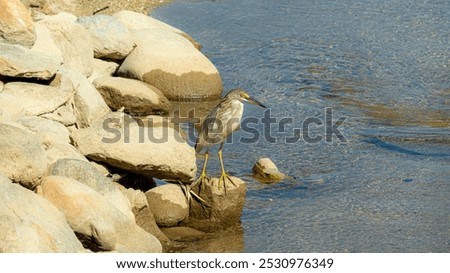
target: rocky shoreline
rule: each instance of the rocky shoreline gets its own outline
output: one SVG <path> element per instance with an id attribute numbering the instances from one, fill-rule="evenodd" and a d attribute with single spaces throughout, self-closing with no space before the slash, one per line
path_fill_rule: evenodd
<path id="1" fill-rule="evenodd" d="M 132 1 L 134 6 L 119 5 L 122 1 L 90 1 L 0 0 L 0 141 L 0 252 L 96 252 L 103 251 L 126 252 L 159 252 L 182 248 L 182 242 L 208 237 L 208 232 L 220 230 L 239 223 L 246 192 L 245 183 L 238 178 L 231 178 L 236 186 L 225 193 L 217 190 L 217 182 L 213 178 L 204 183 L 201 194 L 211 206 L 205 207 L 187 199 L 181 185 L 190 184 L 196 179 L 196 151 L 184 140 L 184 133 L 167 115 L 178 101 L 203 99 L 209 101 L 221 98 L 222 82 L 216 67 L 201 53 L 199 43 L 182 31 L 141 13 L 166 1 Z M 172 182 L 157 187 L 153 178 Z M 94 12 L 106 6 L 110 7 L 100 12 Z"/>

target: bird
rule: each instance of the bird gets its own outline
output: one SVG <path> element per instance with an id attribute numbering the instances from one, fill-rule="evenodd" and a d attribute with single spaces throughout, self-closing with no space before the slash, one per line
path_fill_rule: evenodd
<path id="1" fill-rule="evenodd" d="M 223 146 L 227 138 L 235 131 L 239 129 L 243 113 L 244 107 L 243 102 L 251 103 L 261 107 L 266 108 L 262 103 L 253 98 L 244 90 L 240 88 L 236 88 L 229 91 L 218 104 L 209 113 L 201 122 L 195 145 L 195 151 L 199 154 L 205 147 L 206 149 L 203 166 L 202 170 L 198 179 L 191 185 L 191 189 L 202 183 L 206 178 L 206 168 L 209 155 L 209 148 L 215 145 L 220 144 L 218 155 L 221 166 L 221 175 L 219 179 L 219 189 L 221 189 L 221 181 L 223 184 L 224 189 L 226 192 L 226 181 L 227 179 L 234 184 L 225 171 L 222 152 Z"/>

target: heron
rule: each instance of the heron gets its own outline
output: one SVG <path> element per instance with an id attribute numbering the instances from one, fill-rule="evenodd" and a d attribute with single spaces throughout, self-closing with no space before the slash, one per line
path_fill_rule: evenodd
<path id="1" fill-rule="evenodd" d="M 220 144 L 218 155 L 221 167 L 221 175 L 219 179 L 219 189 L 221 189 L 221 181 L 223 184 L 224 189 L 226 192 L 226 180 L 228 180 L 234 184 L 225 171 L 222 152 L 223 146 L 226 140 L 232 133 L 240 128 L 241 119 L 243 114 L 244 106 L 243 102 L 251 103 L 261 107 L 266 108 L 263 104 L 253 98 L 244 90 L 240 88 L 236 88 L 229 91 L 223 98 L 218 105 L 214 107 L 206 117 L 202 120 L 195 146 L 196 153 L 200 153 L 205 147 L 206 149 L 202 170 L 199 177 L 190 187 L 191 189 L 202 183 L 207 178 L 206 171 L 207 163 L 209 156 L 209 148 L 215 145 Z"/>

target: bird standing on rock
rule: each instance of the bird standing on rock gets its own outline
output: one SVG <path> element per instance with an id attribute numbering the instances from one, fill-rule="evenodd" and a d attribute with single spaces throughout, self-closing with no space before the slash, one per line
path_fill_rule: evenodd
<path id="1" fill-rule="evenodd" d="M 222 155 L 222 150 L 224 143 L 229 136 L 240 127 L 241 120 L 243 113 L 244 106 L 243 102 L 247 102 L 266 108 L 263 104 L 251 97 L 244 89 L 237 88 L 228 92 L 218 105 L 214 107 L 202 122 L 196 142 L 195 147 L 196 152 L 199 153 L 205 148 L 206 148 L 204 164 L 199 178 L 189 187 L 191 189 L 202 183 L 206 178 L 206 168 L 209 155 L 209 148 L 214 145 L 220 144 L 218 155 L 221 166 L 221 175 L 219 179 L 219 188 L 220 190 L 222 181 L 225 192 L 226 190 L 226 180 L 228 180 L 234 184 L 225 171 Z"/>

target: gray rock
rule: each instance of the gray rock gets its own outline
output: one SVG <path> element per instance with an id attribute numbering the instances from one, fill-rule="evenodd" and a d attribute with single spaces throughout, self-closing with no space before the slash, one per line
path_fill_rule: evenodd
<path id="1" fill-rule="evenodd" d="M 218 71 L 212 63 L 186 39 L 170 31 L 158 29 L 142 29 L 132 31 L 133 39 L 137 46 L 127 57 L 119 68 L 118 75 L 143 81 L 161 90 L 166 97 L 170 100 L 185 100 L 195 98 L 209 99 L 211 100 L 220 98 L 222 91 L 222 81 Z"/>
<path id="2" fill-rule="evenodd" d="M 34 51 L 18 45 L 12 45 L 0 43 L 0 75 L 13 77 L 26 78 L 35 78 L 47 80 L 53 77 L 61 65 L 59 60 L 51 56 L 44 53 Z"/>
<path id="3" fill-rule="evenodd" d="M 20 0 L 0 0 L 0 43 L 20 44 L 21 45 L 30 48 L 34 43 L 36 39 L 36 35 L 34 29 L 33 22 L 30 11 L 24 6 Z"/>
<path id="4" fill-rule="evenodd" d="M 134 216 L 131 211 L 131 207 L 129 201 L 113 183 L 109 178 L 103 176 L 96 168 L 86 161 L 67 158 L 58 160 L 50 167 L 49 174 L 51 175 L 64 176 L 78 181 L 88 186 L 102 195 L 112 204 L 118 208 L 123 214 L 132 220 L 134 220 Z"/>
<path id="5" fill-rule="evenodd" d="M 14 182 L 19 183 L 29 189 L 34 189 L 40 182 L 43 177 L 47 167 L 47 157 L 42 146 L 32 133 L 18 127 L 7 124 L 0 123 L 0 150 L 2 155 L 0 157 L 0 173 L 2 173 Z"/>
<path id="6" fill-rule="evenodd" d="M 20 186 L 11 182 L 8 178 L 0 174 L 0 252 L 17 252 L 21 253 L 28 252 L 83 252 L 84 250 L 81 244 L 67 223 L 63 214 L 43 198 Z"/>
<path id="7" fill-rule="evenodd" d="M 221 182 L 219 187 L 219 179 L 215 177 L 206 179 L 200 186 L 195 188 L 194 190 L 200 197 L 206 201 L 209 207 L 204 206 L 192 199 L 190 206 L 189 218 L 184 223 L 192 227 L 202 230 L 210 231 L 217 227 L 229 227 L 239 223 L 246 196 L 246 185 L 244 181 L 239 178 L 230 176 L 233 183 L 229 181 L 226 182 L 226 191 Z"/>
<path id="8" fill-rule="evenodd" d="M 44 23 L 49 30 L 55 43 L 61 51 L 64 62 L 64 67 L 78 72 L 87 77 L 93 73 L 93 67 L 94 51 L 92 38 L 87 30 L 81 25 L 61 16 L 49 16 L 39 22 Z"/>
<path id="9" fill-rule="evenodd" d="M 277 167 L 270 159 L 271 158 L 260 158 L 255 164 L 252 169 L 253 171 L 253 176 L 259 180 L 264 183 L 273 183 L 281 181 L 285 178 L 285 175 L 279 171 Z"/>
<path id="10" fill-rule="evenodd" d="M 85 246 L 95 250 L 107 250 L 122 252 L 161 252 L 162 248 L 160 242 L 152 235 L 144 231 L 112 204 L 103 196 L 89 187 L 73 179 L 67 177 L 57 176 L 47 176 L 42 183 L 42 195 L 63 213 L 72 229 L 84 239 Z"/>
<path id="11" fill-rule="evenodd" d="M 78 18 L 77 22 L 86 28 L 89 32 L 92 38 L 94 47 L 94 56 L 97 58 L 103 58 L 119 60 L 123 59 L 133 50 L 134 46 L 129 29 L 119 20 L 112 16 L 104 14 L 97 14 L 92 16 L 86 16 Z"/>
<path id="12" fill-rule="evenodd" d="M 196 164 L 195 151 L 186 142 L 175 129 L 168 127 L 141 127 L 137 122 L 128 115 L 123 113 L 111 113 L 103 118 L 103 122 L 98 122 L 94 126 L 76 131 L 71 135 L 74 141 L 76 146 L 83 155 L 95 161 L 104 162 L 114 167 L 136 173 L 150 176 L 162 179 L 190 183 L 194 178 L 196 171 Z"/>
<path id="13" fill-rule="evenodd" d="M 102 77 L 95 80 L 93 83 L 108 105 L 114 111 L 124 107 L 124 112 L 135 115 L 143 116 L 155 113 L 168 113 L 171 105 L 165 96 L 156 88 L 143 82 L 136 80 L 118 77 Z"/>
<path id="14" fill-rule="evenodd" d="M 189 206 L 187 202 L 187 198 L 182 190 L 179 185 L 169 184 L 156 187 L 150 190 L 145 193 L 150 208 L 154 215 L 156 222 L 159 226 L 175 226 L 189 215 Z"/>
<path id="15" fill-rule="evenodd" d="M 50 86 L 38 84 L 21 82 L 10 82 L 5 85 L 4 90 L 0 93 L 0 97 L 4 96 L 13 95 L 20 104 L 22 109 L 20 114 L 28 116 L 36 116 L 53 112 L 59 107 L 65 104 L 69 100 L 72 95 L 71 91 Z"/>

